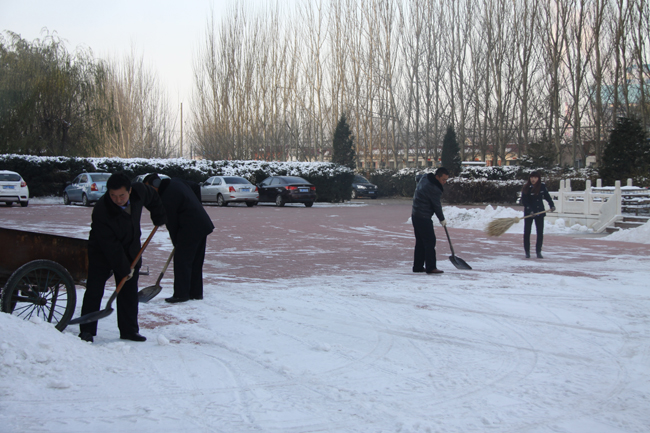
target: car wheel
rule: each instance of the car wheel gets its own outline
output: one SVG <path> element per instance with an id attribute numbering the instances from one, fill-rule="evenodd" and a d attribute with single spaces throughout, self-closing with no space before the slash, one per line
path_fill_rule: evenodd
<path id="1" fill-rule="evenodd" d="M 10 206 L 8 207 L 12 206 L 12 202 L 5 202 L 5 206 Z"/>
<path id="2" fill-rule="evenodd" d="M 68 195 L 66 194 L 68 193 L 64 193 L 63 197 L 63 201 L 64 205 L 70 205 L 71 203 Z"/>
<path id="3" fill-rule="evenodd" d="M 246 202 L 246 204 L 248 207 L 252 207 L 257 203 L 253 202 Z"/>
<path id="4" fill-rule="evenodd" d="M 217 197 L 217 205 L 223 207 L 227 206 L 228 204 L 228 202 L 226 202 L 221 194 L 220 193 Z"/>
<path id="5" fill-rule="evenodd" d="M 275 204 L 276 202 L 276 206 L 281 207 L 282 207 L 285 205 L 285 201 L 284 200 L 280 194 L 279 193 L 276 197 Z"/>
<path id="6" fill-rule="evenodd" d="M 83 206 L 89 206 L 90 204 L 88 200 L 86 193 L 82 194 L 82 202 Z"/>
<path id="7" fill-rule="evenodd" d="M 314 202 L 306 202 L 304 203 L 307 208 L 308 206 L 308 208 L 313 206 Z"/>
<path id="8" fill-rule="evenodd" d="M 28 201 L 23 201 L 25 202 L 20 202 L 21 207 L 27 207 L 28 205 Z"/>
<path id="9" fill-rule="evenodd" d="M 354 199 L 358 198 L 357 197 L 357 193 L 356 190 L 353 189 L 351 194 L 351 198 Z"/>

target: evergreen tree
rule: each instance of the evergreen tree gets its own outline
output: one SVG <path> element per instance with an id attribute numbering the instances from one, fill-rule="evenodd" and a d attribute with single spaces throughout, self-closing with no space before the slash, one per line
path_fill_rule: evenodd
<path id="1" fill-rule="evenodd" d="M 530 143 L 526 154 L 521 156 L 520 165 L 529 168 L 542 168 L 549 169 L 555 167 L 557 164 L 557 152 L 553 143 L 545 134 L 540 141 Z"/>
<path id="2" fill-rule="evenodd" d="M 623 181 L 628 178 L 633 178 L 635 184 L 644 184 L 648 182 L 650 167 L 650 143 L 646 132 L 638 119 L 622 117 L 618 119 L 615 127 L 612 131 L 603 153 L 602 161 L 598 172 L 606 185 L 613 185 L 616 180 Z"/>
<path id="3" fill-rule="evenodd" d="M 460 155 L 460 149 L 453 126 L 448 126 L 446 133 L 443 140 L 441 159 L 442 166 L 446 168 L 450 173 L 451 177 L 456 176 L 461 172 L 462 167 L 462 163 Z"/>
<path id="4" fill-rule="evenodd" d="M 333 139 L 333 147 L 332 162 L 348 167 L 354 171 L 356 164 L 355 160 L 356 156 L 354 146 L 354 137 L 347 122 L 346 114 L 344 112 L 341 116 L 336 128 Z"/>

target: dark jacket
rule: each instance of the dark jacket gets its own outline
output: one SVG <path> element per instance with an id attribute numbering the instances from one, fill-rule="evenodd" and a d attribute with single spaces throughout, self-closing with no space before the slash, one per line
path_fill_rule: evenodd
<path id="1" fill-rule="evenodd" d="M 540 186 L 540 190 L 539 194 L 533 194 L 533 185 L 531 184 L 528 189 L 522 192 L 521 202 L 524 206 L 524 215 L 530 215 L 530 214 L 544 211 L 543 199 L 547 201 L 550 208 L 555 208 L 554 203 L 547 189 L 546 185 L 542 182 Z M 545 216 L 543 214 L 539 216 Z"/>
<path id="2" fill-rule="evenodd" d="M 433 173 L 429 173 L 421 179 L 416 188 L 413 199 L 412 212 L 412 217 L 427 218 L 431 219 L 434 213 L 441 222 L 445 219 L 443 214 L 441 202 L 441 196 L 443 192 L 443 187 Z"/>
<path id="3" fill-rule="evenodd" d="M 173 244 L 176 245 L 181 238 L 185 241 L 196 241 L 207 236 L 214 230 L 214 226 L 210 218 L 196 194 L 190 183 L 181 179 L 172 178 L 174 179 L 163 179 L 158 190 L 167 214 L 167 228 Z"/>
<path id="4" fill-rule="evenodd" d="M 150 210 L 152 222 L 156 225 L 166 224 L 166 214 L 162 202 L 154 189 L 141 183 L 133 183 L 130 198 L 130 214 L 112 201 L 108 192 L 103 195 L 101 199 L 97 201 L 92 213 L 91 230 L 89 236 L 88 250 L 89 258 L 102 260 L 108 264 L 119 279 L 129 274 L 132 262 L 138 254 L 141 248 L 141 232 L 140 223 L 143 206 Z"/>

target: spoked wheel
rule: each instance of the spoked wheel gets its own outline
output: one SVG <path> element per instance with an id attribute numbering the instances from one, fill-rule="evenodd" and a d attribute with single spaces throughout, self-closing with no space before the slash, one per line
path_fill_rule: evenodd
<path id="1" fill-rule="evenodd" d="M 82 194 L 82 205 L 87 207 L 90 206 L 90 203 L 86 194 Z"/>
<path id="2" fill-rule="evenodd" d="M 58 263 L 48 260 L 35 260 L 24 265 L 14 272 L 7 282 L 2 294 L 2 311 L 28 320 L 35 317 L 39 317 L 43 320 L 54 324 L 58 330 L 63 331 L 73 315 L 76 304 L 76 293 L 74 281 L 68 271 Z"/>
<path id="3" fill-rule="evenodd" d="M 223 196 L 220 194 L 218 194 L 217 199 L 217 205 L 221 207 L 224 207 L 228 205 L 228 202 L 225 201 Z"/>
<path id="4" fill-rule="evenodd" d="M 276 206 L 281 207 L 283 207 L 285 204 L 285 202 L 280 194 L 277 194 L 275 202 Z"/>

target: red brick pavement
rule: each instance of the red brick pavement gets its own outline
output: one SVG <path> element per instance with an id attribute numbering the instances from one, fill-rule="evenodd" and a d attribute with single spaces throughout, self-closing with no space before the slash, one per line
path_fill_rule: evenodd
<path id="1" fill-rule="evenodd" d="M 283 208 L 267 205 L 252 207 L 233 205 L 227 207 L 205 206 L 216 227 L 213 234 L 209 236 L 204 272 L 208 283 L 226 280 L 271 279 L 370 271 L 387 268 L 403 268 L 405 273 L 410 271 L 414 241 L 410 222 L 410 200 L 405 199 L 355 201 L 344 205 L 317 204 L 310 209 L 300 205 L 289 205 Z M 546 265 L 555 263 L 565 265 L 567 258 L 576 263 L 575 268 L 561 266 L 563 274 L 582 275 L 580 262 L 599 262 L 616 255 L 650 256 L 649 245 L 606 241 L 596 235 L 546 235 L 544 251 Z M 91 207 L 30 204 L 28 208 L 12 207 L 0 207 L 0 226 L 79 237 L 86 236 L 90 226 Z M 507 234 L 497 238 L 488 238 L 482 231 L 451 228 L 449 230 L 456 255 L 461 257 L 478 271 L 490 272 L 478 266 L 484 258 L 509 259 L 512 272 L 526 272 L 531 262 L 522 259 L 523 253 L 521 234 Z M 151 275 L 142 277 L 141 286 L 154 283 L 167 257 L 171 245 L 162 230 L 144 256 L 144 264 L 149 267 Z M 439 259 L 447 261 L 440 268 L 450 271 L 454 268 L 446 259 L 451 253 L 443 230 L 437 225 Z M 143 238 L 153 228 L 147 216 L 143 220 Z M 165 277 L 173 277 L 171 267 Z"/>

